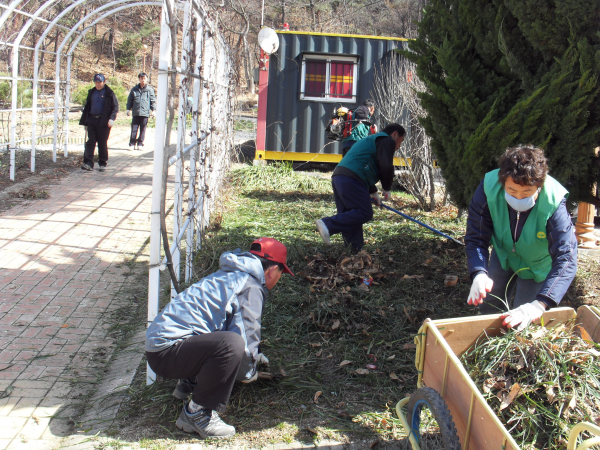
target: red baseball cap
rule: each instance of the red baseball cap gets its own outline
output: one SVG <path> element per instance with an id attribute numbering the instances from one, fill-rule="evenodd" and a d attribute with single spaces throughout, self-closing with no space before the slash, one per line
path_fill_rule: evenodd
<path id="1" fill-rule="evenodd" d="M 293 274 L 286 264 L 287 260 L 287 250 L 284 244 L 274 238 L 262 237 L 255 240 L 252 244 L 250 252 L 251 253 L 264 258 L 268 260 L 283 264 L 284 268 L 283 273 L 288 273 L 293 276 Z"/>

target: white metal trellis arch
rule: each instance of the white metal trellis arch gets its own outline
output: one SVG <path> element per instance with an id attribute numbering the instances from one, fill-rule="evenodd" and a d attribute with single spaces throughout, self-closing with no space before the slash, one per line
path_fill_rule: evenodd
<path id="1" fill-rule="evenodd" d="M 69 14 L 78 6 L 84 4 L 89 3 L 89 0 L 78 0 L 62 11 L 45 29 L 37 41 L 34 52 L 33 86 L 32 125 L 32 130 L 31 171 L 35 172 L 35 156 L 37 113 L 37 104 L 39 56 L 40 47 L 48 34 L 61 19 Z M 109 8 L 114 5 L 129 2 L 135 0 L 119 0 L 101 6 L 97 9 L 93 10 L 75 25 L 70 31 L 69 35 L 63 39 L 63 43 L 68 42 L 68 39 L 75 33 L 79 35 L 75 42 L 72 43 L 68 56 L 70 56 L 81 40 L 90 29 L 98 20 L 80 32 L 76 29 L 89 18 L 103 10 Z M 53 151 L 53 160 L 56 161 L 56 143 L 57 139 L 56 128 L 56 116 L 55 119 L 55 127 Z M 70 66 L 69 62 L 66 72 L 67 82 L 66 91 L 68 96 L 68 81 L 70 78 Z M 64 46 L 61 45 L 61 49 L 56 52 L 57 64 L 60 64 L 60 54 Z M 161 6 L 160 2 L 148 2 L 142 5 L 151 4 Z M 55 77 L 55 83 L 57 87 L 59 84 L 59 77 Z M 65 139 L 66 144 L 68 141 L 68 128 Z M 142 4 L 136 3 L 130 7 L 141 6 Z M 55 109 L 58 108 L 55 101 Z M 65 144 L 65 152 L 67 152 L 67 148 Z M 115 14 L 119 11 L 112 11 Z M 68 100 L 66 104 L 68 107 Z"/>
<path id="2" fill-rule="evenodd" d="M 0 45 L 11 46 L 10 60 L 12 64 L 10 82 L 12 86 L 10 110 L 0 110 L 0 114 L 10 112 L 11 125 L 9 147 L 11 163 L 10 179 L 14 179 L 16 143 L 31 142 L 31 170 L 35 171 L 35 150 L 38 139 L 37 128 L 39 111 L 51 108 L 40 108 L 38 92 L 41 83 L 54 84 L 53 159 L 56 160 L 59 137 L 59 113 L 62 111 L 65 156 L 68 152 L 69 134 L 68 114 L 71 82 L 71 65 L 76 48 L 88 32 L 101 21 L 126 9 L 162 4 L 160 44 L 158 63 L 157 114 L 152 191 L 149 281 L 148 296 L 148 321 L 152 321 L 158 312 L 160 270 L 166 263 L 161 254 L 161 190 L 163 186 L 163 164 L 175 168 L 173 229 L 171 250 L 176 277 L 180 276 L 181 247 L 185 243 L 185 278 L 188 283 L 193 279 L 193 252 L 198 249 L 204 229 L 208 223 L 210 211 L 224 175 L 229 166 L 233 141 L 233 67 L 227 44 L 212 19 L 210 9 L 200 0 L 148 0 L 140 2 L 133 0 L 108 0 L 89 12 L 73 26 L 65 27 L 62 22 L 66 18 L 72 17 L 78 7 L 94 4 L 96 0 L 46 0 L 34 11 L 28 12 L 17 8 L 28 4 L 28 0 L 14 0 L 8 5 L 0 5 L 5 11 L 0 17 Z M 169 76 L 178 73 L 179 104 L 175 150 L 171 158 L 165 158 L 167 137 L 166 133 L 167 101 L 170 94 Z M 16 94 L 18 83 L 23 80 L 33 81 L 32 108 L 17 108 Z M 17 111 L 31 110 L 31 138 L 16 140 Z M 4 27 L 14 13 L 28 18 L 13 41 L 3 40 Z M 41 52 L 55 54 L 54 80 L 43 80 L 39 74 Z M 33 51 L 33 79 L 28 79 L 19 74 L 19 59 L 21 50 Z M 60 41 L 57 33 L 54 53 L 42 47 L 50 32 L 58 27 L 68 31 Z M 179 65 L 170 59 L 172 39 L 176 39 L 175 48 L 181 43 L 181 55 Z M 29 33 L 37 33 L 34 48 L 21 44 Z M 186 123 L 190 120 L 187 106 L 188 96 L 192 96 L 191 130 L 187 130 Z M 171 34 L 170 20 L 177 20 L 177 29 L 184 29 L 181 34 Z M 54 17 L 49 13 L 57 6 L 64 6 Z M 153 382 L 153 372 L 148 369 L 147 382 Z M 65 87 L 61 105 L 61 86 Z M 183 205 L 187 189 L 187 205 Z M 173 17 L 183 11 L 183 17 Z M 220 137 L 213 139 L 213 133 Z"/>
<path id="3" fill-rule="evenodd" d="M 54 117 L 54 133 L 53 156 L 53 160 L 56 161 L 56 149 L 58 137 L 58 119 L 60 94 L 59 90 L 60 82 L 60 71 L 61 73 L 60 59 L 61 53 L 70 38 L 75 33 L 74 29 L 65 36 L 57 50 L 56 55 L 55 80 Z M 89 26 L 84 29 L 81 34 L 74 43 L 69 53 L 71 56 L 84 33 L 88 32 L 94 24 L 125 9 L 148 5 L 159 5 L 162 3 L 154 2 L 138 2 L 133 4 L 129 4 L 115 8 L 99 17 Z M 78 27 L 86 21 L 86 20 L 97 12 L 109 7 L 109 6 L 131 1 L 132 0 L 117 0 L 101 7 L 84 17 L 77 23 L 76 27 Z M 68 131 L 68 119 L 66 122 L 67 132 L 65 138 L 65 156 L 67 155 Z M 69 108 L 67 103 L 63 108 Z M 86 0 L 79 0 L 81 2 Z"/>

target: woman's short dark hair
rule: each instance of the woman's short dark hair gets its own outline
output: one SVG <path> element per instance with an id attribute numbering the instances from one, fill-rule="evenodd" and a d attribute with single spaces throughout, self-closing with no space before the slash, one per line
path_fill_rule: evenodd
<path id="1" fill-rule="evenodd" d="M 375 102 L 371 99 L 367 99 L 363 102 L 363 106 L 365 106 L 369 108 L 371 107 L 375 107 Z"/>
<path id="2" fill-rule="evenodd" d="M 260 260 L 263 270 L 264 271 L 273 266 L 278 266 L 278 267 L 282 272 L 284 269 L 284 265 L 281 263 L 275 262 L 254 254 L 253 256 L 254 256 Z M 261 245 L 259 244 L 252 244 L 250 250 L 261 251 Z"/>
<path id="3" fill-rule="evenodd" d="M 399 124 L 395 123 L 390 123 L 381 131 L 391 136 L 392 132 L 397 132 L 400 137 L 405 136 L 406 132 L 404 128 Z"/>
<path id="4" fill-rule="evenodd" d="M 520 145 L 515 147 L 509 147 L 499 159 L 499 165 L 500 169 L 498 175 L 499 180 L 503 186 L 507 178 L 510 176 L 515 183 L 524 186 L 543 186 L 548 171 L 547 162 L 542 149 L 531 145 Z"/>

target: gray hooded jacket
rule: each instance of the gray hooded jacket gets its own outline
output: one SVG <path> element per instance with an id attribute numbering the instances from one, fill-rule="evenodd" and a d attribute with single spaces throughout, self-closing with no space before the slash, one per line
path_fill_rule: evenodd
<path id="1" fill-rule="evenodd" d="M 243 253 L 238 249 L 233 252 L 226 252 L 220 256 L 220 270 L 204 278 L 173 298 L 154 320 L 147 330 L 145 349 L 149 352 L 161 351 L 190 336 L 219 331 L 231 331 L 241 335 L 245 343 L 245 352 L 237 377 L 238 381 L 252 378 L 256 371 L 256 360 L 261 339 L 261 319 L 263 307 L 268 291 L 265 285 L 264 271 L 259 259 L 251 253 Z"/>

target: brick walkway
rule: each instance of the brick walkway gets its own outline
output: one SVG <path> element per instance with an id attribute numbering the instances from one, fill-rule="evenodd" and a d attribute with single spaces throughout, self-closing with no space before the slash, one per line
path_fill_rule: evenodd
<path id="1" fill-rule="evenodd" d="M 48 190 L 51 198 L 33 201 L 13 208 L 0 215 L 0 398 L 0 449 L 54 449 L 61 437 L 67 434 L 52 425 L 50 417 L 75 400 L 82 388 L 72 382 L 98 380 L 98 362 L 106 361 L 113 353 L 112 340 L 108 337 L 106 320 L 108 313 L 126 305 L 125 290 L 130 269 L 124 262 L 146 253 L 145 241 L 149 237 L 152 167 L 152 151 L 142 152 L 110 150 L 109 170 L 104 173 L 76 171 Z M 109 141 L 109 148 L 127 148 L 122 138 Z"/>

